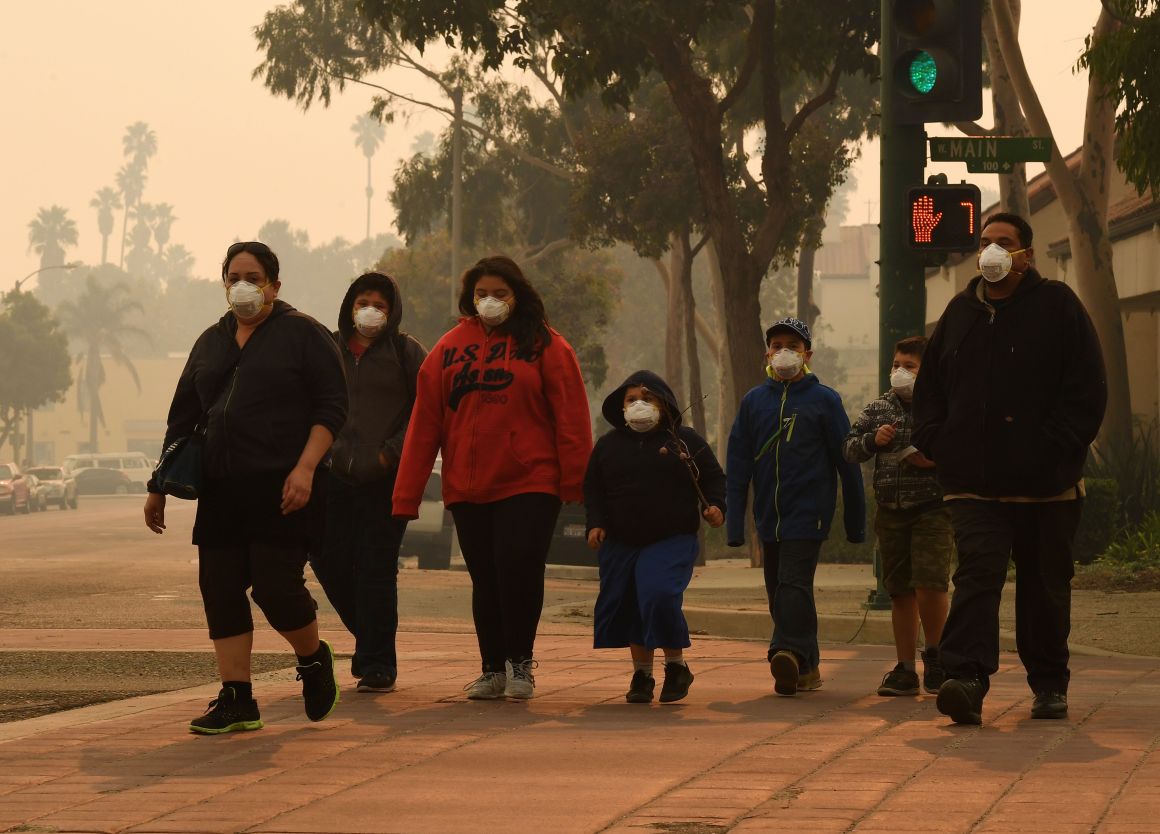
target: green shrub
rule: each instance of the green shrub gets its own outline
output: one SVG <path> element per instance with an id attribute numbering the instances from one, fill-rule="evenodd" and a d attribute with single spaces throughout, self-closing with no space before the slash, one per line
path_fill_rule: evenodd
<path id="1" fill-rule="evenodd" d="M 1160 512 L 1160 424 L 1155 419 L 1148 424 L 1137 419 L 1130 442 L 1114 445 L 1106 449 L 1093 450 L 1086 468 L 1087 477 L 1096 480 L 1110 479 L 1117 483 L 1120 508 L 1120 525 L 1126 527 L 1140 526 L 1149 513 Z"/>
<path id="2" fill-rule="evenodd" d="M 1140 525 L 1128 531 L 1111 543 L 1095 564 L 1099 566 L 1110 567 L 1129 572 L 1137 572 L 1145 570 L 1160 568 L 1160 513 L 1153 512 L 1148 514 Z"/>
<path id="3" fill-rule="evenodd" d="M 1117 481 L 1109 478 L 1088 478 L 1085 482 L 1087 496 L 1084 505 L 1074 547 L 1074 560 L 1080 564 L 1089 564 L 1101 556 L 1113 542 L 1121 528 L 1122 511 Z"/>

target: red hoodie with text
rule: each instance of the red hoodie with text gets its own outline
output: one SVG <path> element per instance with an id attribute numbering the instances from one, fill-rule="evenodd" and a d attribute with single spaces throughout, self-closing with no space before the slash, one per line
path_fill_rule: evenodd
<path id="1" fill-rule="evenodd" d="M 584 474 L 592 446 L 591 426 L 586 392 L 574 349 L 553 329 L 550 345 L 532 356 L 519 351 L 511 337 L 495 332 L 488 334 L 476 317 L 465 318 L 439 340 L 422 364 L 417 381 L 415 405 L 407 432 L 393 495 L 392 513 L 399 517 L 416 518 L 423 492 L 437 454 L 442 451 L 443 504 L 495 502 L 518 494 L 545 493 L 558 496 L 563 501 L 582 501 Z"/>

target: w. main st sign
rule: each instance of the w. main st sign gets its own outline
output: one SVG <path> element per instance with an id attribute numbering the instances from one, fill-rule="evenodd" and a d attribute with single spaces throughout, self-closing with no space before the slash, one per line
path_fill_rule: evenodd
<path id="1" fill-rule="evenodd" d="M 1047 162 L 1050 158 L 1052 146 L 1050 137 L 989 137 L 928 137 L 930 160 L 940 162 L 965 162 L 969 173 L 1010 173 L 1018 162 Z"/>

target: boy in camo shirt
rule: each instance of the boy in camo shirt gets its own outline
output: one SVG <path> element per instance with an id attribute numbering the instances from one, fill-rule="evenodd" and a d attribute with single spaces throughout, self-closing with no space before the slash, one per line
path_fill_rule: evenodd
<path id="1" fill-rule="evenodd" d="M 883 679 L 877 694 L 885 696 L 917 695 L 919 691 L 915 654 L 920 620 L 925 638 L 923 686 L 927 693 L 936 694 L 944 678 L 937 647 L 948 613 L 948 581 L 953 548 L 953 534 L 950 519 L 935 473 L 935 464 L 909 444 L 913 423 L 911 400 L 927 339 L 917 335 L 896 343 L 891 376 L 891 390 L 869 404 L 855 421 L 842 447 L 846 460 L 859 463 L 875 458 L 874 485 L 877 502 L 876 531 L 885 585 L 892 602 L 892 623 L 898 663 Z"/>

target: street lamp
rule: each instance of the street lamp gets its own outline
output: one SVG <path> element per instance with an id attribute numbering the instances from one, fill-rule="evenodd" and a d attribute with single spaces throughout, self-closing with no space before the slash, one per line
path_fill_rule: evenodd
<path id="1" fill-rule="evenodd" d="M 42 267 L 31 272 L 27 275 L 15 282 L 14 291 L 19 293 L 23 284 L 33 277 L 45 271 L 56 269 L 75 269 L 83 264 L 80 262 L 70 262 L 65 264 L 53 265 Z"/>

